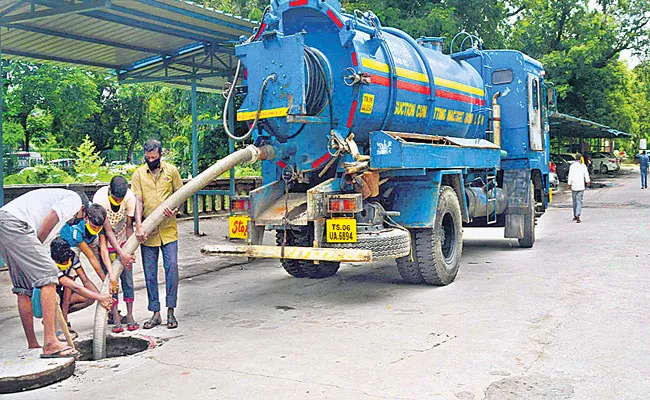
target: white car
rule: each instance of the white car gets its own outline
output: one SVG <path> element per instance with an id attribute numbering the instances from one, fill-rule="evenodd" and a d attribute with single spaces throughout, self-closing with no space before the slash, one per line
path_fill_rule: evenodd
<path id="1" fill-rule="evenodd" d="M 611 171 L 616 171 L 620 170 L 620 160 L 612 154 L 605 153 L 599 152 L 595 152 L 590 154 L 590 156 L 594 171 L 601 172 L 599 173 L 605 174 Z"/>

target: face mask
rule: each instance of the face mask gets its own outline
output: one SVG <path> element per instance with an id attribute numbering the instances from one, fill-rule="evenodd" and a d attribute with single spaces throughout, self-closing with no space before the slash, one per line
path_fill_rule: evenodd
<path id="1" fill-rule="evenodd" d="M 87 231 L 93 236 L 97 235 L 98 234 L 102 231 L 103 227 L 101 227 L 97 230 L 94 230 L 87 221 L 85 225 Z"/>
<path id="2" fill-rule="evenodd" d="M 115 198 L 111 195 L 109 195 L 109 200 L 112 205 L 118 207 L 120 206 L 124 199 L 118 200 L 120 201 L 115 200 Z"/>
<path id="3" fill-rule="evenodd" d="M 65 271 L 70 267 L 72 263 L 72 258 L 68 259 L 67 263 L 62 264 L 56 263 L 55 263 L 57 266 L 61 271 Z"/>
<path id="4" fill-rule="evenodd" d="M 156 170 L 158 167 L 159 169 L 161 158 L 160 160 L 160 157 L 152 161 L 146 160 L 145 160 L 150 170 Z"/>

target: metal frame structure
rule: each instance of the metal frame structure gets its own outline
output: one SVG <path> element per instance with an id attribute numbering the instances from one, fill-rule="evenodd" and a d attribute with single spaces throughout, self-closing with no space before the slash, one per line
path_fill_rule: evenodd
<path id="1" fill-rule="evenodd" d="M 608 126 L 584 119 L 561 113 L 555 112 L 549 115 L 550 125 L 550 136 L 558 139 L 567 138 L 577 138 L 578 142 L 579 148 L 583 150 L 585 138 L 605 138 L 614 140 L 619 139 L 628 139 L 632 137 L 631 134 L 614 129 Z"/>
<path id="2" fill-rule="evenodd" d="M 195 177 L 198 172 L 198 126 L 219 125 L 220 121 L 198 121 L 196 99 L 197 91 L 220 92 L 227 79 L 232 78 L 234 45 L 243 36 L 251 35 L 259 23 L 183 0 L 0 0 L 0 53 L 2 57 L 68 66 L 81 66 L 90 70 L 113 73 L 120 83 L 153 83 L 191 90 L 192 138 L 192 172 Z M 194 221 L 194 233 L 199 234 L 198 199 L 195 195 L 193 199 Z M 218 194 L 235 195 L 234 172 L 231 170 L 230 191 L 204 192 L 200 194 Z M 0 207 L 3 203 L 3 170 L 0 168 Z M 0 105 L 2 101 L 1 82 L 2 68 L 0 64 Z M 0 106 L 0 138 L 2 134 L 2 111 Z M 0 163 L 4 155 L 0 139 Z M 234 143 L 230 139 L 229 150 L 234 152 Z"/>

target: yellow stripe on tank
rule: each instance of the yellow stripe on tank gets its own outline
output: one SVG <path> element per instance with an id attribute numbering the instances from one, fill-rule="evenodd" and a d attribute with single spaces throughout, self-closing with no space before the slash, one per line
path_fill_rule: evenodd
<path id="1" fill-rule="evenodd" d="M 484 96 L 484 90 L 479 88 L 442 78 L 434 77 L 434 83 L 438 86 L 448 88 L 480 96 Z M 400 67 L 396 67 L 397 76 L 421 82 L 428 83 L 429 81 L 428 77 L 426 74 L 406 69 Z M 389 68 L 388 64 L 367 58 L 362 58 L 362 65 L 367 68 L 373 69 L 380 72 L 389 73 Z"/>
<path id="2" fill-rule="evenodd" d="M 265 118 L 282 117 L 288 115 L 288 107 L 283 107 L 279 108 L 261 110 L 259 117 L 260 119 Z M 256 116 L 257 111 L 253 111 L 249 112 L 237 112 L 237 121 L 243 121 L 254 120 Z"/>
<path id="3" fill-rule="evenodd" d="M 418 81 L 428 83 L 429 81 L 427 75 L 422 73 L 406 69 L 400 67 L 396 67 L 396 72 L 397 76 L 398 76 Z M 373 69 L 377 71 L 385 73 L 389 73 L 389 68 L 388 64 L 367 58 L 362 58 L 362 65 L 367 68 Z"/>
<path id="4" fill-rule="evenodd" d="M 388 73 L 389 73 L 389 67 L 387 64 L 374 60 L 367 58 L 362 58 L 362 64 L 364 67 L 373 69 L 381 72 Z"/>
<path id="5" fill-rule="evenodd" d="M 435 77 L 433 82 L 438 86 L 449 88 L 480 96 L 484 96 L 484 90 L 482 89 L 471 86 L 454 81 L 448 80 L 443 78 Z"/>

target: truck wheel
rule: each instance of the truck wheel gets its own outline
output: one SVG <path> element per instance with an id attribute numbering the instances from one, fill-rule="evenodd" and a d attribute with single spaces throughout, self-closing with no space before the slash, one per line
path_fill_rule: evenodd
<path id="1" fill-rule="evenodd" d="M 535 209 L 534 190 L 534 186 L 531 180 L 530 185 L 530 194 L 529 211 L 529 215 L 525 216 L 524 225 L 524 237 L 519 239 L 518 240 L 520 247 L 525 248 L 532 248 L 534 244 L 535 240 Z"/>
<path id="2" fill-rule="evenodd" d="M 423 282 L 433 285 L 443 286 L 453 282 L 458 272 L 462 251 L 462 221 L 459 201 L 454 190 L 448 186 L 443 186 L 440 193 L 433 229 L 421 229 L 413 230 L 415 245 L 414 262 L 410 261 L 409 257 L 398 259 L 398 269 L 403 278 L 408 282 L 416 283 Z"/>
<path id="3" fill-rule="evenodd" d="M 283 259 L 281 263 L 284 269 L 291 275 L 298 278 L 302 278 L 307 276 L 305 271 L 300 266 L 297 260 Z M 296 245 L 296 239 L 292 230 L 287 230 L 286 246 L 291 246 Z M 284 230 L 276 230 L 276 244 L 281 247 L 284 240 Z"/>
<path id="4" fill-rule="evenodd" d="M 313 261 L 284 259 L 286 260 L 281 260 L 282 267 L 291 275 L 298 278 L 315 278 L 315 279 L 328 277 L 334 275 L 338 270 L 340 266 L 340 262 L 328 262 L 322 261 L 317 265 Z M 287 230 L 287 235 L 286 246 L 311 247 L 313 242 L 313 227 L 302 227 L 300 228 L 294 228 Z M 281 246 L 284 239 L 284 230 L 276 230 L 276 245 Z"/>
<path id="5" fill-rule="evenodd" d="M 419 230 L 414 229 L 410 230 L 412 239 L 411 250 L 413 257 L 413 262 L 410 255 L 396 259 L 398 271 L 403 280 L 408 283 L 416 284 L 424 282 L 417 258 L 417 252 L 416 245 L 417 241 L 416 238 Z"/>

